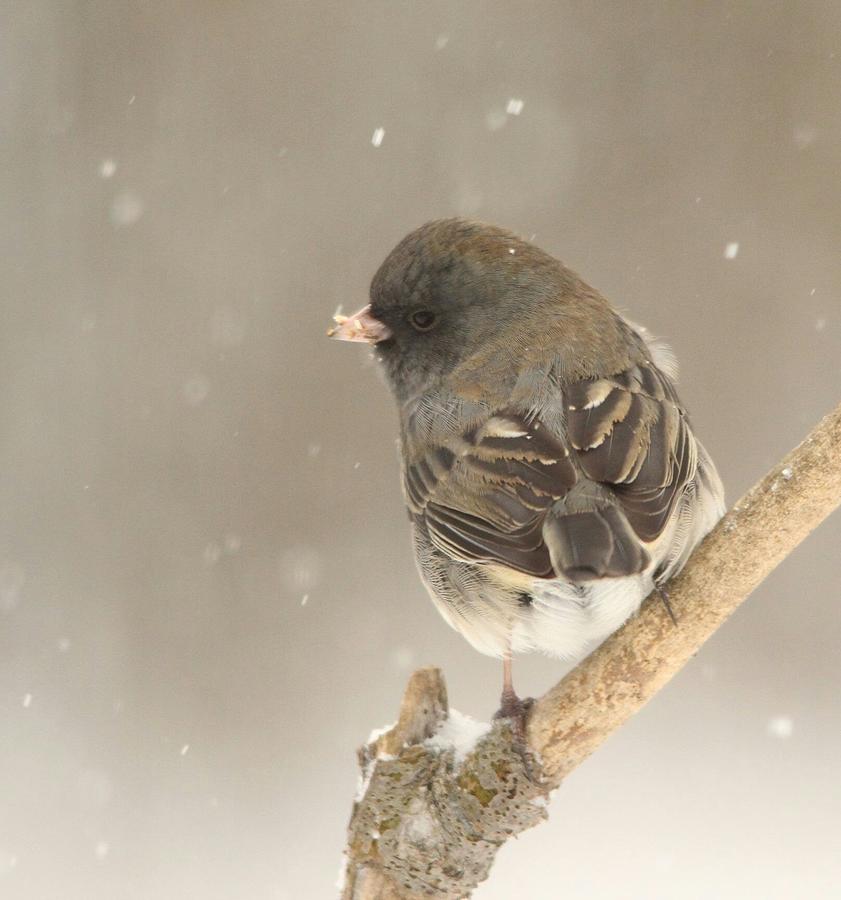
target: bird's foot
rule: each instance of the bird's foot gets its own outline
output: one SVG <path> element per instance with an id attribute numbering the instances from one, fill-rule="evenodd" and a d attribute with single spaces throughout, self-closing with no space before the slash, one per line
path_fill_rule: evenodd
<path id="1" fill-rule="evenodd" d="M 526 723 L 529 711 L 535 702 L 533 698 L 520 699 L 513 691 L 503 691 L 499 710 L 494 714 L 494 719 L 508 719 L 511 723 L 512 733 L 516 742 L 524 747 L 526 743 Z"/>
<path id="2" fill-rule="evenodd" d="M 532 781 L 535 777 L 534 763 L 533 757 L 529 751 L 526 736 L 526 725 L 529 711 L 535 702 L 533 698 L 520 699 L 512 690 L 503 692 L 500 709 L 494 714 L 494 719 L 507 719 L 510 723 L 512 739 L 512 749 L 521 757 L 526 776 Z"/>

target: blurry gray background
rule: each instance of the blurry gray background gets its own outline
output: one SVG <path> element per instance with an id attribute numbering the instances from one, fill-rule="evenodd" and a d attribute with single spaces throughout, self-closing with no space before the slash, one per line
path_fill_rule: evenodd
<path id="1" fill-rule="evenodd" d="M 325 340 L 331 313 L 363 304 L 374 269 L 403 233 L 427 219 L 461 212 L 514 228 L 562 258 L 634 318 L 670 339 L 682 363 L 681 393 L 724 478 L 731 503 L 841 398 L 841 7 L 836 3 L 345 2 L 30 0 L 5 6 L 0 57 L 2 336 L 2 530 L 0 534 L 0 896 L 11 900 L 181 898 L 265 900 L 332 897 L 356 778 L 355 750 L 372 728 L 393 720 L 408 671 L 424 663 L 444 666 L 454 707 L 487 719 L 498 701 L 500 664 L 477 654 L 438 618 L 415 575 L 398 482 L 395 412 L 365 350 Z M 554 799 L 550 822 L 505 848 L 479 898 L 780 898 L 841 896 L 840 517 L 834 517 L 786 562 L 681 675 L 567 782 Z M 514 668 L 523 693 L 540 693 L 562 674 L 559 662 L 525 658 Z"/>

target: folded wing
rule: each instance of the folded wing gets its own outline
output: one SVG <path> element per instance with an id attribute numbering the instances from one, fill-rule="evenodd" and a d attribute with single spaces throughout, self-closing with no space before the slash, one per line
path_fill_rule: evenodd
<path id="1" fill-rule="evenodd" d="M 404 474 L 405 494 L 411 515 L 423 523 L 436 547 L 456 559 L 505 566 L 525 575 L 543 578 L 562 576 L 577 581 L 639 573 L 650 564 L 649 548 L 663 533 L 678 500 L 696 471 L 698 447 L 669 380 L 652 364 L 644 364 L 607 378 L 582 380 L 566 387 L 563 394 L 566 421 L 564 429 L 551 430 L 538 418 L 510 410 L 501 410 L 444 447 L 438 447 L 407 463 Z"/>

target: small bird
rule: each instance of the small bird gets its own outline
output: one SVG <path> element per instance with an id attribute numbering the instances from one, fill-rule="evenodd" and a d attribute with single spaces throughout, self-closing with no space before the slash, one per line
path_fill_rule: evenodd
<path id="1" fill-rule="evenodd" d="M 582 655 L 620 626 L 648 594 L 680 570 L 694 548 L 724 513 L 723 488 L 714 464 L 695 435 L 675 389 L 676 363 L 670 349 L 613 309 L 605 298 L 557 259 L 505 229 L 453 217 L 431 222 L 410 233 L 391 251 L 372 280 L 369 304 L 351 317 L 337 316 L 331 337 L 372 344 L 398 405 L 403 486 L 420 576 L 441 615 L 479 651 L 504 660 L 501 716 L 523 717 L 525 708 L 512 687 L 511 656 L 516 652 L 537 651 L 567 659 Z"/>

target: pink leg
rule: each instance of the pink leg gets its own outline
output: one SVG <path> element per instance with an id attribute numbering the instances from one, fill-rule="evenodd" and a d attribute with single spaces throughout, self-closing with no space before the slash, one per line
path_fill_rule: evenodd
<path id="1" fill-rule="evenodd" d="M 513 684 L 512 669 L 512 659 L 510 649 L 503 658 L 503 679 L 502 702 L 502 706 L 505 707 L 507 702 L 518 700 Z"/>
<path id="2" fill-rule="evenodd" d="M 533 701 L 529 699 L 524 701 L 519 698 L 514 690 L 512 672 L 512 657 L 509 649 L 503 658 L 503 685 L 500 708 L 494 718 L 508 718 L 513 720 L 516 733 L 521 737 L 524 733 L 526 714 Z"/>

